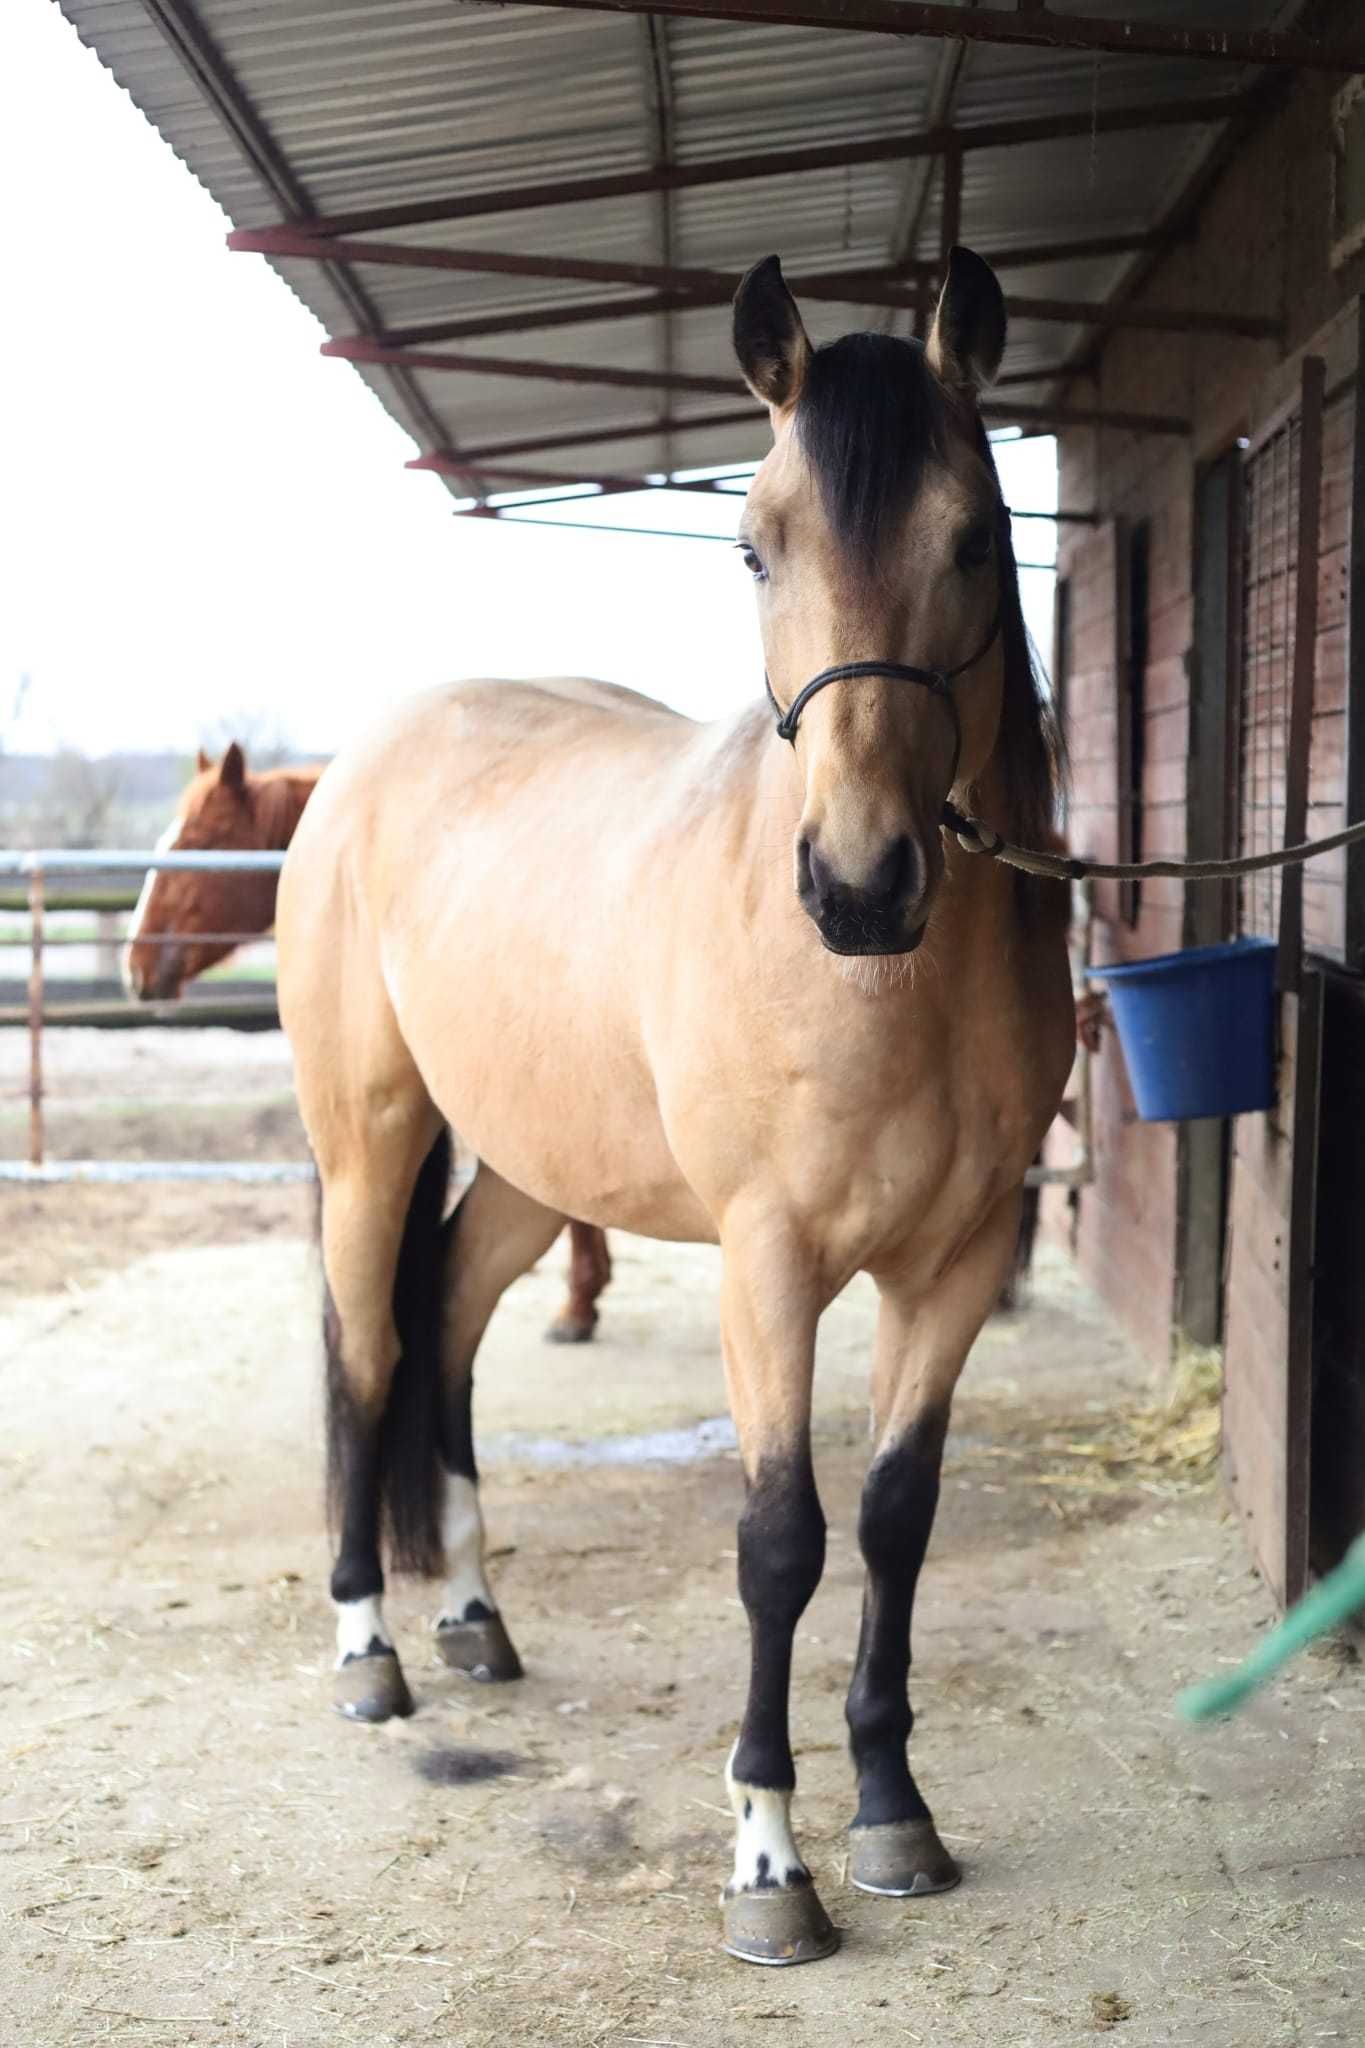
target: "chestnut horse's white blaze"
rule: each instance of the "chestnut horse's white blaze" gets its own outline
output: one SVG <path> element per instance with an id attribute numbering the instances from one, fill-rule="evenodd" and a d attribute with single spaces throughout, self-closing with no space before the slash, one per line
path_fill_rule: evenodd
<path id="1" fill-rule="evenodd" d="M 771 700 L 728 722 L 700 727 L 633 693 L 581 679 L 453 685 L 408 703 L 327 775 L 298 832 L 279 890 L 280 1002 L 322 1184 L 331 1478 L 340 1538 L 331 1588 L 344 1616 L 378 1613 L 383 1531 L 395 1563 L 450 1577 L 436 1638 L 447 1663 L 492 1678 L 521 1669 L 485 1577 L 470 1408 L 476 1348 L 499 1294 L 547 1248 L 565 1217 L 722 1246 L 721 1343 L 745 1478 L 737 1576 L 750 1630 L 749 1691 L 726 1775 L 738 1839 L 723 1911 L 727 1947 L 752 1962 L 804 1961 L 837 1941 L 792 1834 L 788 1708 L 794 1631 L 824 1567 L 825 1530 L 810 1452 L 811 1387 L 819 1316 L 856 1271 L 870 1272 L 881 1295 L 872 1377 L 873 1453 L 858 1524 L 866 1591 L 847 1714 L 858 1787 L 850 1875 L 867 1890 L 907 1895 L 957 1881 L 907 1760 L 909 1632 L 956 1377 L 1012 1263 L 1023 1177 L 1057 1108 L 1074 1051 L 1064 895 L 965 854 L 940 828 L 949 796 L 1026 843 L 1049 826 L 1055 789 L 1047 722 L 1029 664 L 1006 513 L 975 402 L 1004 347 L 1004 302 L 986 265 L 956 250 L 928 345 L 863 334 L 813 351 L 774 258 L 749 273 L 735 302 L 736 352 L 775 432 L 744 509 L 741 547 L 756 581 Z M 343 1710 L 375 1720 L 410 1707 L 397 1653 L 357 1625 L 335 1682 Z M 468 1195 L 447 1220 L 443 1132 L 455 1126 L 482 1163 Z"/>
<path id="2" fill-rule="evenodd" d="M 143 938 L 152 905 L 152 896 L 158 880 L 158 870 L 148 869 L 133 912 L 125 932 L 125 942 L 121 957 L 121 975 L 126 993 L 136 998 L 142 994 L 134 966 L 135 949 Z M 155 852 L 168 852 L 175 848 L 181 829 L 181 820 L 178 814 L 163 830 L 154 843 Z"/>

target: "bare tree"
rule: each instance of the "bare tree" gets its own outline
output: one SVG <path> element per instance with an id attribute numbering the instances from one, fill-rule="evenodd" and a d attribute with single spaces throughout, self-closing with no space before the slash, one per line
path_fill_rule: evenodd
<path id="1" fill-rule="evenodd" d="M 64 747 L 52 758 L 36 808 L 36 842 L 72 848 L 89 848 L 111 843 L 111 829 L 115 822 L 122 789 L 122 769 L 116 760 L 92 758 L 71 747 Z"/>

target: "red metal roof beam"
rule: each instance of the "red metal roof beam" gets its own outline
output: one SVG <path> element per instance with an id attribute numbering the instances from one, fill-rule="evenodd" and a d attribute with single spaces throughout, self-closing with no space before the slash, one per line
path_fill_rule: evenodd
<path id="1" fill-rule="evenodd" d="M 455 317 L 412 326 L 388 329 L 378 338 L 397 348 L 515 333 L 525 333 L 696 309 L 724 302 L 729 296 L 728 287 L 724 292 L 673 291 L 648 295 L 584 299 L 557 305 Z M 998 270 L 1139 252 L 1154 246 L 1154 238 L 1146 233 L 1131 233 L 1019 250 L 985 253 L 985 260 Z M 866 279 L 893 283 L 928 279 L 936 268 L 927 262 L 911 261 L 861 273 Z M 859 303 L 856 278 L 848 281 L 850 303 Z M 796 289 L 804 289 L 801 279 L 795 279 Z"/>
<path id="2" fill-rule="evenodd" d="M 433 223 L 749 180 L 942 155 L 948 149 L 972 151 L 1165 127 L 1196 127 L 1228 119 L 1262 102 L 1267 89 L 1263 82 L 1242 92 L 1185 100 L 1169 98 L 1155 103 L 1086 109 L 961 126 L 938 126 L 913 133 L 770 152 L 753 152 L 577 178 L 571 177 L 331 215 L 300 217 L 280 226 L 331 237 L 380 232 Z M 230 234 L 229 246 L 245 246 Z"/>
<path id="3" fill-rule="evenodd" d="M 626 14 L 649 13 L 660 16 L 898 36 L 918 36 L 1039 48 L 1226 61 L 1240 64 L 1353 72 L 1365 70 L 1365 40 L 1331 42 L 1301 32 L 1057 14 L 1044 5 L 1031 4 L 1013 11 L 987 8 L 966 13 L 957 6 L 920 0 L 507 0 L 507 4 Z"/>
<path id="4" fill-rule="evenodd" d="M 728 300 L 739 283 L 740 273 L 505 252 L 460 250 L 365 241 L 320 239 L 294 228 L 238 230 L 228 239 L 235 250 L 310 260 L 589 281 L 621 285 L 650 283 L 697 292 L 699 303 Z M 1115 307 L 1087 302 L 1006 295 L 1006 309 L 1012 318 L 1160 332 L 1223 334 L 1262 341 L 1280 337 L 1281 323 L 1266 317 L 1190 309 Z M 865 269 L 796 276 L 790 280 L 793 290 L 807 298 L 919 309 L 929 303 L 924 285 L 909 279 L 903 284 Z M 323 345 L 323 354 L 375 364 L 403 364 L 412 369 L 490 370 L 495 360 L 406 350 L 363 337 L 340 337 Z M 709 380 L 676 385 L 677 389 L 734 389 L 734 385 Z M 602 381 L 565 376 L 562 381 Z M 529 368 L 507 374 L 532 374 Z"/>

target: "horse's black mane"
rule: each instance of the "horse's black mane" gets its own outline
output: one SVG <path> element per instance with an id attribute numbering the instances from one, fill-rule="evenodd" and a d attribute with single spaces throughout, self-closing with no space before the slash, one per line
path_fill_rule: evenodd
<path id="1" fill-rule="evenodd" d="M 952 424 L 949 402 L 918 341 L 859 332 L 820 347 L 811 358 L 796 409 L 796 431 L 815 477 L 829 523 L 851 554 L 872 566 L 892 543 L 918 493 L 929 462 L 946 459 Z M 1006 683 L 998 745 L 1006 770 L 1012 816 L 989 821 L 1025 845 L 1039 846 L 1054 829 L 1063 761 L 1060 737 L 1050 706 L 1039 686 L 1022 611 L 1008 509 L 1001 504 L 996 525 Z M 996 469 L 985 430 L 977 421 L 978 450 L 994 478 Z"/>

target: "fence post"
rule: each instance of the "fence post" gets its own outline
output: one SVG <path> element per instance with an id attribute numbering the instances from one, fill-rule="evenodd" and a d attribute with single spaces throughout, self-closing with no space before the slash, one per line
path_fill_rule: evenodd
<path id="1" fill-rule="evenodd" d="M 29 979 L 30 1095 L 29 1159 L 31 1166 L 40 1167 L 44 1161 L 42 1037 L 44 997 L 44 878 L 42 868 L 35 865 L 29 879 L 29 906 L 31 925 L 31 958 Z"/>
<path id="2" fill-rule="evenodd" d="M 121 920 L 117 912 L 102 910 L 96 913 L 96 948 L 95 979 L 100 982 L 117 982 L 120 977 L 120 942 Z"/>

